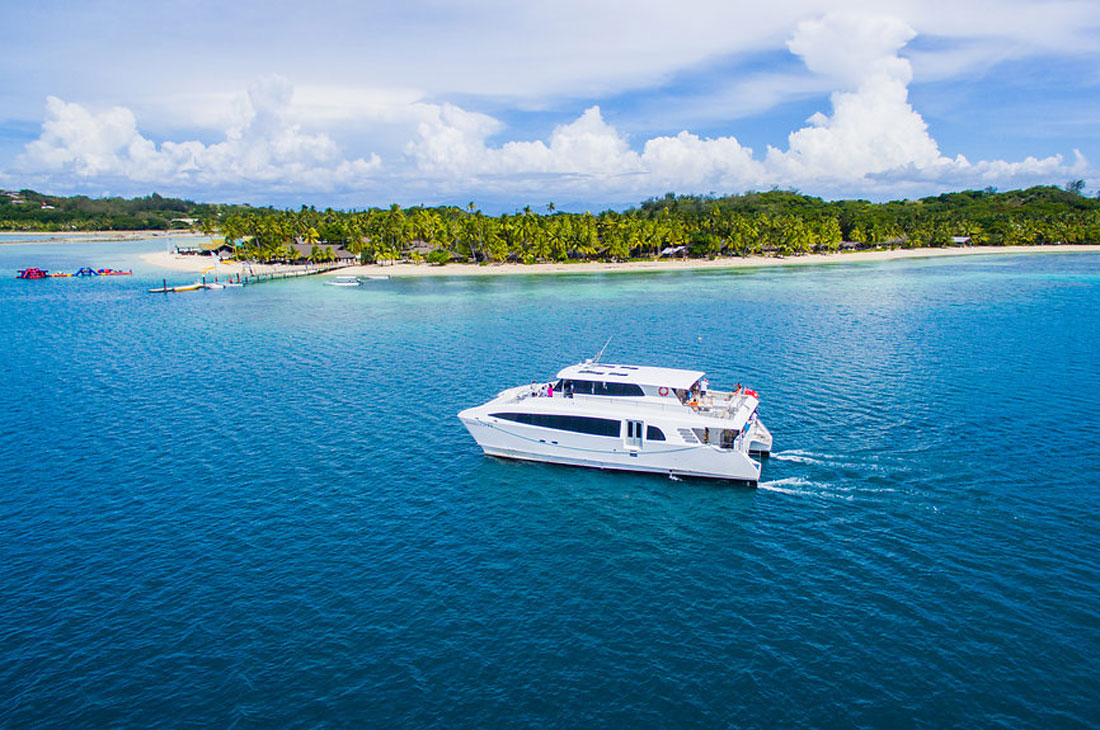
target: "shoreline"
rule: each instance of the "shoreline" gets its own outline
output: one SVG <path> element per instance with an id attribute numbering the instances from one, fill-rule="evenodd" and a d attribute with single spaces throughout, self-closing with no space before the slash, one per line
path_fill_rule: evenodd
<path id="1" fill-rule="evenodd" d="M 876 250 L 784 257 L 757 256 L 704 259 L 637 261 L 616 263 L 594 262 L 522 264 L 517 263 L 432 265 L 407 263 L 355 265 L 322 274 L 326 276 L 369 276 L 386 275 L 394 277 L 483 276 L 550 274 L 587 274 L 729 270 L 733 269 L 844 263 L 857 263 L 996 254 L 1100 252 L 1100 245 L 1094 244 L 1015 246 L 1010 247 L 994 246 Z M 215 264 L 210 257 L 183 256 L 161 252 L 149 252 L 139 256 L 143 261 L 156 267 L 176 271 L 199 272 Z M 217 263 L 217 273 L 235 274 L 244 268 L 240 263 Z M 252 269 L 257 273 L 280 271 L 290 267 L 252 264 Z"/>
<path id="2" fill-rule="evenodd" d="M 54 231 L 46 232 L 0 231 L 0 236 L 21 236 L 22 238 L 5 239 L 0 237 L 0 245 L 29 245 L 45 243 L 63 243 L 67 244 L 142 241 L 157 238 L 204 239 L 209 237 L 194 231 L 182 230 L 162 230 L 92 231 Z"/>
<path id="3" fill-rule="evenodd" d="M 730 270 L 734 269 L 845 263 L 854 263 L 991 254 L 1036 253 L 1100 252 L 1100 245 L 1093 244 L 1069 245 L 1013 246 L 980 246 L 961 248 L 929 248 L 857 251 L 844 253 L 812 254 L 782 258 L 767 256 L 731 257 L 708 259 L 637 261 L 614 263 L 594 262 L 521 264 L 517 263 L 477 264 L 449 264 L 442 266 L 410 263 L 355 265 L 325 275 L 388 275 L 392 277 L 481 276 L 545 274 L 627 273 Z"/>
<path id="4" fill-rule="evenodd" d="M 242 263 L 221 261 L 214 256 L 204 255 L 183 255 L 159 251 L 139 254 L 139 258 L 145 263 L 158 268 L 177 272 L 204 273 L 208 272 L 212 275 L 229 276 L 246 273 L 246 268 L 256 274 L 265 274 L 302 268 L 299 266 L 284 266 L 276 264 L 255 264 L 247 265 Z"/>

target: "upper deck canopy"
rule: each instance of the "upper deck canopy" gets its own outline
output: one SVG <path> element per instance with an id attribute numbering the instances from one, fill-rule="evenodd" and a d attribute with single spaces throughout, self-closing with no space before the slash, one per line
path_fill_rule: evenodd
<path id="1" fill-rule="evenodd" d="M 677 389 L 688 389 L 703 376 L 705 372 L 667 368 L 597 363 L 584 363 L 563 368 L 556 376 L 560 379 L 632 383 L 640 385 L 661 386 Z"/>

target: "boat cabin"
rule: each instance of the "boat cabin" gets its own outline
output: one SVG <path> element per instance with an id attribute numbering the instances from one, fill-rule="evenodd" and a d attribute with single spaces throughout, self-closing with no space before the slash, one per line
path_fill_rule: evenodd
<path id="1" fill-rule="evenodd" d="M 557 388 L 567 397 L 574 395 L 587 395 L 621 397 L 648 397 L 660 399 L 675 398 L 682 404 L 687 404 L 693 392 L 698 392 L 704 376 L 704 372 L 669 368 L 583 363 L 565 368 L 559 372 Z"/>

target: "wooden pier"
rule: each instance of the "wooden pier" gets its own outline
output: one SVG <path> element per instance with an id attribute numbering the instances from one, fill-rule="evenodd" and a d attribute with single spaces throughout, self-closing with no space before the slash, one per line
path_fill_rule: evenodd
<path id="1" fill-rule="evenodd" d="M 259 274 L 240 274 L 239 281 L 245 284 L 255 284 L 321 274 L 348 268 L 350 264 L 327 264 L 298 267 L 290 269 Z"/>
<path id="2" fill-rule="evenodd" d="M 221 280 L 208 281 L 206 275 L 201 276 L 201 281 L 193 284 L 180 286 L 169 286 L 165 279 L 161 287 L 147 289 L 151 293 L 162 293 L 192 291 L 210 288 L 221 288 L 228 286 L 252 285 L 262 283 L 322 274 L 347 268 L 355 264 L 336 264 L 314 265 L 297 267 L 262 273 L 249 273 L 241 272 L 234 276 L 230 276 Z"/>

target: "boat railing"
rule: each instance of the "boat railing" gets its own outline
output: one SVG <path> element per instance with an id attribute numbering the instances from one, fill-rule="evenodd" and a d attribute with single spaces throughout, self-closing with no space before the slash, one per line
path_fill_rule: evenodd
<path id="1" fill-rule="evenodd" d="M 650 398 L 613 397 L 614 406 L 638 410 L 683 413 L 686 408 L 705 417 L 733 420 L 737 417 L 746 399 L 746 395 L 726 392 L 712 391 L 701 398 L 697 406 L 681 403 L 677 400 L 670 402 L 663 402 Z M 508 397 L 513 402 L 519 402 L 531 398 L 570 398 L 580 402 L 589 402 L 606 405 L 610 397 L 576 393 L 571 395 L 556 389 L 551 397 L 546 394 L 546 384 L 539 384 L 535 386 L 519 386 L 499 394 Z"/>
<path id="2" fill-rule="evenodd" d="M 748 396 L 743 393 L 716 391 L 709 391 L 701 399 L 697 411 L 701 414 L 713 417 L 731 419 L 736 418 L 744 405 Z"/>
<path id="3" fill-rule="evenodd" d="M 682 412 L 686 406 L 678 402 L 672 403 L 666 403 L 644 398 L 634 399 L 626 397 L 618 397 L 610 398 L 606 396 L 598 396 L 583 394 L 576 394 L 569 396 L 565 394 L 561 397 L 570 397 L 579 402 L 591 402 L 606 405 L 611 399 L 616 407 L 624 407 L 634 409 L 651 411 L 656 410 L 666 412 Z M 557 392 L 554 397 L 558 397 Z"/>

